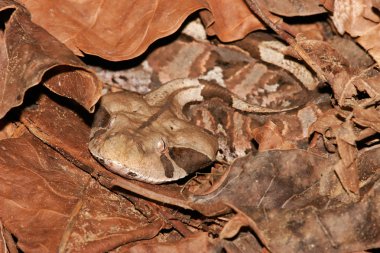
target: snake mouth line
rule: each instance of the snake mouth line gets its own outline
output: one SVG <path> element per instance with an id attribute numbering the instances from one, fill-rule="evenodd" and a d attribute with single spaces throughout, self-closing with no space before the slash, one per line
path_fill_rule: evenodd
<path id="1" fill-rule="evenodd" d="M 109 159 L 105 159 L 94 153 L 91 154 L 110 171 L 118 175 L 131 179 L 145 182 L 155 184 L 165 183 L 177 180 L 179 179 L 177 177 L 169 178 L 170 177 L 159 178 L 151 177 L 137 172 L 138 170 L 128 167 L 124 165 L 119 162 L 110 160 Z"/>

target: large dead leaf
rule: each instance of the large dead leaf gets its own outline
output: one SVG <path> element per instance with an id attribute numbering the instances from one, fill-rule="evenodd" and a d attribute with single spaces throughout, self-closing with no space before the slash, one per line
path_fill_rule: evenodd
<path id="1" fill-rule="evenodd" d="M 246 205 L 246 206 L 269 209 L 284 207 L 288 205 L 294 206 L 305 205 L 309 201 L 299 200 L 298 196 L 317 183 L 321 174 L 330 163 L 332 162 L 333 158 L 322 157 L 300 150 L 276 151 L 263 152 L 256 155 L 249 155 L 234 162 L 230 172 L 224 181 L 223 186 L 204 196 L 192 196 L 194 203 L 207 203 L 208 209 L 203 213 L 212 213 L 215 209 L 216 203 L 222 203 L 234 206 Z"/>
<path id="2" fill-rule="evenodd" d="M 2 140 L 0 146 L 2 150 L 0 162 L 1 180 L 0 217 L 4 224 L 17 239 L 17 246 L 25 252 L 64 252 L 69 251 L 86 252 L 105 252 L 124 244 L 133 241 L 151 238 L 157 234 L 163 225 L 161 221 L 151 223 L 147 221 L 145 217 L 138 213 L 130 202 L 101 186 L 87 174 L 78 169 L 53 150 L 31 135 L 27 134 L 21 138 Z"/>
<path id="3" fill-rule="evenodd" d="M 380 241 L 377 231 L 380 223 L 378 210 L 380 202 L 378 198 L 379 194 L 379 186 L 377 184 L 368 195 L 363 198 L 361 202 L 347 205 L 331 207 L 325 210 L 318 210 L 311 206 L 297 210 L 278 210 L 271 212 L 267 212 L 267 217 L 272 217 L 266 222 L 260 221 L 259 226 L 262 230 L 264 239 L 270 242 L 266 245 L 274 252 L 313 252 L 317 253 L 322 252 L 339 252 L 343 253 L 357 251 L 379 247 Z M 262 212 L 258 214 L 253 211 L 251 215 L 266 215 Z M 245 214 L 250 212 L 246 209 L 244 209 Z"/>
<path id="4" fill-rule="evenodd" d="M 82 55 L 82 52 L 99 56 L 111 60 L 123 60 L 135 57 L 143 53 L 151 43 L 158 39 L 168 35 L 176 31 L 187 17 L 195 11 L 207 6 L 202 1 L 192 0 L 188 0 L 179 2 L 173 1 L 148 0 L 142 1 L 113 1 L 89 0 L 77 2 L 64 0 L 54 1 L 40 1 L 26 0 L 22 1 L 32 14 L 33 21 L 39 24 L 65 44 L 77 55 Z"/>
<path id="5" fill-rule="evenodd" d="M 40 25 L 56 37 L 77 55 L 82 55 L 82 52 L 99 56 L 106 59 L 115 61 L 133 58 L 141 54 L 156 40 L 174 33 L 191 13 L 201 9 L 206 9 L 201 13 L 209 35 L 216 35 L 223 41 L 231 41 L 240 39 L 255 30 L 264 28 L 260 21 L 252 15 L 243 0 L 239 0 L 232 2 L 226 1 L 222 2 L 210 0 L 162 1 L 158 0 L 152 1 L 87 1 L 76 2 L 64 0 L 49 1 L 21 0 L 32 14 L 33 21 Z M 278 17 L 272 16 L 274 21 L 279 21 Z"/>
<path id="6" fill-rule="evenodd" d="M 346 252 L 350 250 L 361 250 L 380 246 L 380 236 L 369 231 L 377 231 L 380 219 L 378 211 L 379 171 L 380 165 L 378 157 L 379 148 L 362 154 L 355 163 L 358 168 L 362 187 L 360 191 L 361 195 L 359 202 L 349 202 L 346 193 L 339 189 L 339 180 L 328 171 L 328 167 L 337 159 L 332 157 L 322 157 L 314 154 L 299 150 L 264 152 L 255 156 L 251 155 L 237 160 L 232 166 L 231 171 L 221 187 L 210 193 L 202 196 L 193 196 L 194 202 L 207 202 L 209 206 L 208 212 L 213 212 L 215 204 L 223 202 L 248 217 L 248 222 L 240 221 L 240 225 L 250 225 L 263 243 L 273 252 Z M 233 230 L 231 223 L 228 229 L 230 234 Z M 348 222 L 351 217 L 355 217 L 354 221 Z M 325 191 L 327 186 L 331 190 Z M 368 165 L 365 161 L 371 161 Z M 328 175 L 327 179 L 324 175 Z"/>
<path id="7" fill-rule="evenodd" d="M 380 166 L 378 157 L 379 149 L 375 149 L 361 154 L 358 159 L 357 163 L 363 184 L 360 199 L 358 202 L 344 204 L 339 202 L 333 201 L 325 207 L 323 198 L 315 198 L 312 205 L 299 208 L 287 208 L 269 211 L 269 210 L 248 209 L 246 206 L 241 209 L 244 213 L 249 214 L 258 225 L 260 232 L 263 232 L 263 239 L 268 242 L 268 247 L 274 252 L 281 252 L 285 251 L 294 252 L 346 252 L 359 251 L 372 248 L 378 248 L 380 244 L 380 237 L 378 233 L 380 219 L 379 212 L 379 170 Z"/>
<path id="8" fill-rule="evenodd" d="M 11 0 L 0 1 L 0 15 L 4 23 L 5 29 L 0 32 L 0 86 L 1 90 L 0 97 L 0 118 L 4 116 L 10 109 L 21 104 L 25 93 L 29 88 L 36 85 L 42 81 L 46 81 L 45 85 L 50 89 L 58 94 L 72 98 L 89 110 L 93 110 L 93 107 L 100 95 L 101 84 L 93 73 L 87 71 L 85 65 L 76 57 L 66 47 L 44 30 L 31 22 L 29 14 L 24 7 Z"/>
<path id="9" fill-rule="evenodd" d="M 229 1 L 200 0 L 172 1 L 117 1 L 113 2 L 95 1 L 88 1 L 74 2 L 65 0 L 51 1 L 21 0 L 33 14 L 33 21 L 42 26 L 70 48 L 77 55 L 84 53 L 96 55 L 109 60 L 123 60 L 133 58 L 141 54 L 155 41 L 176 31 L 187 17 L 197 10 L 204 9 L 201 14 L 209 35 L 216 35 L 223 41 L 232 41 L 240 39 L 255 30 L 265 28 L 262 24 L 250 11 L 243 0 Z M 261 1 L 274 13 L 287 16 L 312 15 L 326 11 L 316 2 L 310 1 L 300 3 L 284 2 L 281 7 L 274 1 Z M 274 15 L 270 17 L 275 21 L 281 20 Z"/>

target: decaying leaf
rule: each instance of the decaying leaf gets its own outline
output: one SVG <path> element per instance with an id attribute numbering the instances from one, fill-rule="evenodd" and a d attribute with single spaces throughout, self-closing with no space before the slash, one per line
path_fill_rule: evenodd
<path id="1" fill-rule="evenodd" d="M 379 38 L 380 20 L 377 11 L 379 7 L 378 4 L 374 1 L 361 0 L 355 1 L 335 0 L 333 6 L 334 6 L 333 10 L 332 21 L 340 34 L 349 33 L 352 37 L 357 38 L 357 42 L 366 49 L 375 60 L 378 63 L 380 59 L 380 51 L 377 42 Z"/>
<path id="2" fill-rule="evenodd" d="M 365 69 L 359 70 L 359 71 L 352 68 L 350 64 L 340 53 L 327 43 L 319 41 L 305 40 L 301 40 L 297 42 L 310 56 L 314 63 L 318 65 L 320 70 L 333 89 L 334 95 L 339 105 L 343 107 L 345 106 L 352 107 L 353 103 L 374 104 L 379 100 L 378 89 L 376 84 L 379 77 L 379 72 L 376 66 L 371 66 Z M 364 93 L 371 99 L 362 99 L 359 97 L 360 93 Z"/>
<path id="3" fill-rule="evenodd" d="M 356 145 L 357 135 L 355 132 L 352 122 L 348 121 L 344 122 L 337 111 L 332 109 L 319 116 L 321 117 L 308 129 L 312 132 L 319 132 L 324 137 L 326 148 L 332 152 L 338 152 L 341 158 L 334 166 L 334 168 L 341 181 L 343 186 L 346 190 L 354 193 L 358 193 L 359 187 L 359 177 L 355 162 L 358 151 Z"/>
<path id="4" fill-rule="evenodd" d="M 371 128 L 372 129 L 377 132 L 380 132 L 380 113 L 377 109 L 371 108 L 366 109 L 356 106 L 353 111 L 354 119 L 354 121 L 362 126 Z"/>
<path id="5" fill-rule="evenodd" d="M 372 7 L 371 1 L 362 0 L 354 1 L 334 0 L 334 7 L 332 19 L 336 27 L 340 34 L 346 32 L 350 33 L 354 37 L 363 35 L 369 30 L 377 24 L 374 22 L 379 22 L 380 20 L 373 10 L 371 9 Z"/>
<path id="6" fill-rule="evenodd" d="M 29 88 L 36 85 L 41 82 L 47 81 L 45 85 L 58 94 L 72 98 L 89 110 L 94 110 L 93 106 L 100 96 L 101 85 L 97 78 L 90 72 L 86 70 L 86 66 L 76 57 L 62 44 L 43 29 L 31 22 L 29 13 L 22 5 L 10 0 L 0 2 L 0 14 L 2 17 L 4 29 L 1 33 L 0 40 L 0 66 L 2 74 L 0 77 L 0 86 L 2 91 L 0 95 L 0 119 L 12 108 L 21 104 L 25 93 Z M 48 77 L 52 77 L 48 80 L 44 80 Z"/>
<path id="7" fill-rule="evenodd" d="M 281 151 L 264 151 L 256 155 L 250 155 L 235 161 L 231 171 L 223 182 L 223 186 L 204 196 L 193 196 L 194 202 L 199 203 L 207 202 L 207 209 L 203 211 L 211 213 L 215 212 L 214 204 L 220 202 L 230 205 L 237 206 L 245 205 L 251 208 L 268 209 L 292 206 L 306 205 L 309 200 L 305 202 L 300 198 L 305 194 L 312 194 L 311 189 L 316 186 L 321 173 L 328 164 L 331 164 L 334 158 L 322 157 L 300 150 L 293 150 Z M 239 180 L 239 184 L 234 184 L 235 180 Z"/>
<path id="8" fill-rule="evenodd" d="M 174 243 L 166 242 L 168 243 L 154 243 L 140 244 L 132 247 L 128 249 L 128 252 L 135 253 L 145 252 L 149 253 L 170 252 L 176 253 L 187 252 L 193 253 L 204 252 L 210 252 L 217 253 L 222 252 L 222 246 L 219 244 L 217 239 L 212 239 L 205 233 L 199 233 L 188 237 L 180 242 Z"/>
<path id="9" fill-rule="evenodd" d="M 80 170 L 30 134 L 19 138 L 2 140 L 0 144 L 2 151 L 0 166 L 2 176 L 1 191 L 0 217 L 5 225 L 18 240 L 17 246 L 25 252 L 89 251 L 108 251 L 137 238 L 144 239 L 150 238 L 157 234 L 163 225 L 160 221 L 150 223 L 134 209 L 133 205 L 125 199 L 105 189 L 86 173 Z"/>
<path id="10" fill-rule="evenodd" d="M 242 0 L 235 1 L 233 8 L 225 8 L 230 5 L 230 1 L 222 1 L 208 0 L 209 7 L 209 11 L 202 11 L 200 15 L 203 20 L 207 29 L 208 35 L 217 35 L 221 40 L 226 42 L 241 39 L 251 31 L 264 28 L 261 22 L 255 17 L 251 13 Z M 241 29 L 236 30 L 236 26 L 241 26 Z M 272 16 L 277 22 L 279 18 Z"/>
<path id="11" fill-rule="evenodd" d="M 182 23 L 189 15 L 195 11 L 207 7 L 203 2 L 195 0 L 189 0 L 181 2 L 163 1 L 158 0 L 154 1 L 87 1 L 75 2 L 62 0 L 60 1 L 32 1 L 22 1 L 30 11 L 32 13 L 33 21 L 43 27 L 71 49 L 76 55 L 82 55 L 82 52 L 89 54 L 97 55 L 110 60 L 123 60 L 132 58 L 137 56 L 144 52 L 152 42 L 170 34 L 177 30 Z"/>
<path id="12" fill-rule="evenodd" d="M 329 165 L 334 163 L 334 157 L 322 157 L 298 150 L 282 151 L 271 151 L 237 160 L 232 166 L 232 170 L 222 187 L 204 196 L 193 196 L 195 202 L 207 201 L 209 205 L 209 212 L 213 212 L 213 205 L 218 202 L 226 203 L 236 210 L 240 214 L 248 215 L 250 221 L 246 221 L 242 223 L 250 226 L 268 248 L 274 252 L 344 252 L 348 250 L 365 248 L 378 247 L 380 240 L 380 236 L 364 232 L 361 236 L 357 236 L 358 230 L 354 227 L 363 229 L 367 228 L 372 231 L 377 231 L 379 219 L 377 210 L 378 200 L 378 175 L 379 165 L 378 157 L 372 157 L 370 165 L 362 163 L 380 150 L 379 149 L 362 153 L 355 163 L 361 175 L 369 172 L 371 179 L 361 176 L 360 181 L 362 182 L 360 200 L 345 204 L 346 192 L 342 192 L 336 196 L 323 195 L 320 191 L 321 183 L 321 174 Z M 355 217 L 355 222 L 348 222 L 349 217 Z"/>
<path id="13" fill-rule="evenodd" d="M 292 17 L 297 16 L 306 16 L 318 14 L 326 12 L 326 10 L 316 1 L 309 0 L 305 1 L 306 0 L 296 1 L 286 0 L 281 2 L 270 0 L 262 0 L 262 5 L 266 7 L 269 11 L 282 16 Z"/>

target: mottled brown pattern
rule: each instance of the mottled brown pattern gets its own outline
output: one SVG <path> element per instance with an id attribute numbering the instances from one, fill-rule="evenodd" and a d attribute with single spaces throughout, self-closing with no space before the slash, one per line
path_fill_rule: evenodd
<path id="1" fill-rule="evenodd" d="M 230 106 L 232 106 L 233 99 L 230 92 L 224 88 L 216 84 L 200 80 L 200 83 L 204 84 L 205 86 L 202 90 L 201 96 L 202 95 L 203 96 L 205 100 L 216 97 L 221 99 Z"/>

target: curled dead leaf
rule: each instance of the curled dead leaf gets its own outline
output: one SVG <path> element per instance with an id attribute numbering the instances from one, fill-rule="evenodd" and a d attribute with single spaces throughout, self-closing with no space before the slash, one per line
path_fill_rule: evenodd
<path id="1" fill-rule="evenodd" d="M 0 14 L 5 22 L 5 30 L 0 32 L 0 68 L 1 72 L 0 81 L 0 87 L 2 91 L 0 95 L 1 106 L 0 107 L 0 118 L 4 116 L 10 109 L 21 104 L 25 93 L 29 88 L 36 85 L 49 75 L 52 79 L 45 85 L 58 94 L 72 98 L 87 109 L 91 111 L 100 96 L 101 84 L 94 74 L 86 70 L 86 66 L 76 57 L 61 43 L 40 27 L 31 22 L 30 15 L 26 9 L 16 2 L 10 0 L 0 1 Z M 65 67 L 65 72 L 58 71 Z"/>

